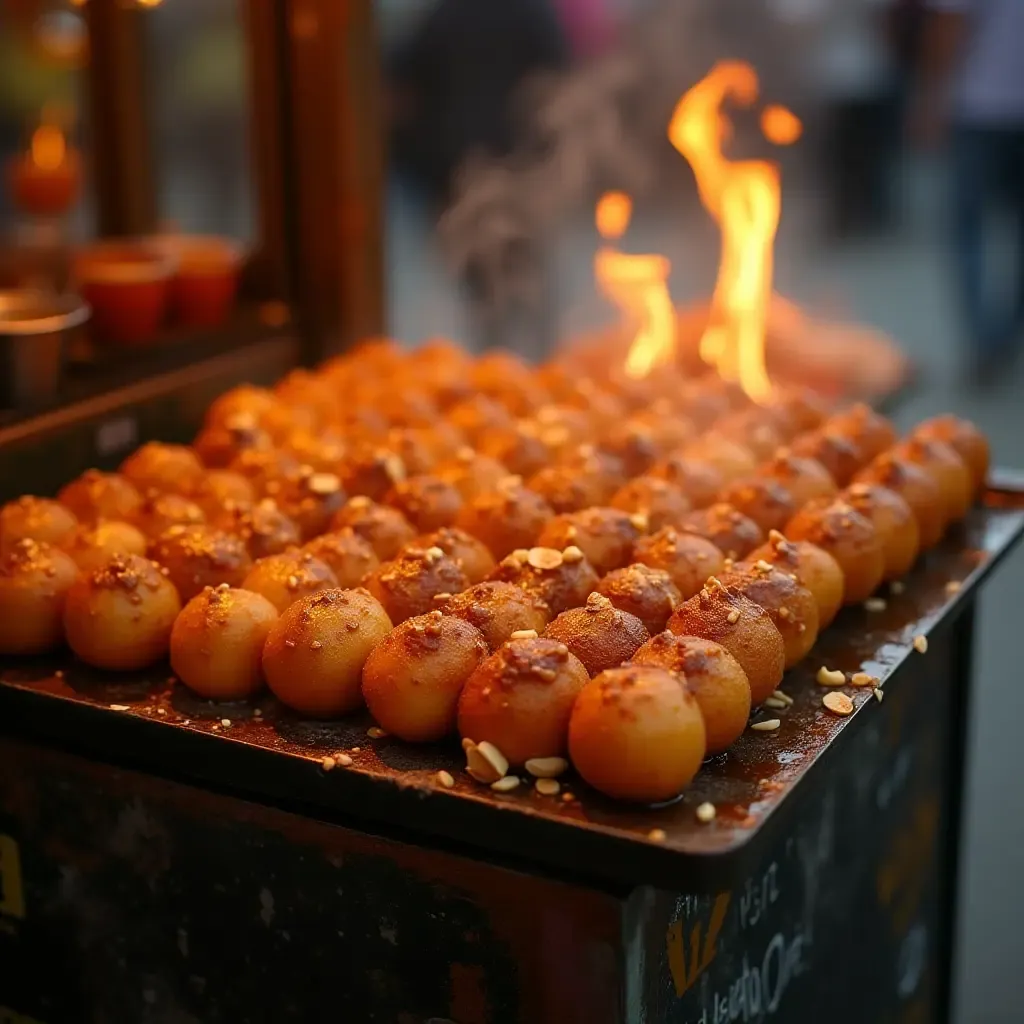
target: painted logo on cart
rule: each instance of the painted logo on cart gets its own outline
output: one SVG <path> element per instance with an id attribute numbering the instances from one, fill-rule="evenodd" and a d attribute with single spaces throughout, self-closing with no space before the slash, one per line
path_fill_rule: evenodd
<path id="1" fill-rule="evenodd" d="M 733 895 L 729 892 L 723 892 L 715 898 L 709 917 L 705 920 L 697 920 L 687 937 L 686 930 L 689 922 L 683 918 L 670 924 L 667 935 L 668 962 L 677 996 L 681 996 L 693 986 L 696 981 L 712 963 L 716 954 L 717 941 Z"/>

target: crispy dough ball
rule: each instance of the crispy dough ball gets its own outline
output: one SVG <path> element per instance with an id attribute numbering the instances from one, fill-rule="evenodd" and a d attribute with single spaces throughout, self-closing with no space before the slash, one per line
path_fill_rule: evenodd
<path id="1" fill-rule="evenodd" d="M 361 680 L 364 665 L 374 647 L 390 633 L 392 624 L 385 610 L 365 589 L 329 589 L 304 596 L 289 606 L 272 626 L 263 651 L 262 666 L 268 686 L 281 702 L 303 715 L 320 718 L 334 717 L 354 710 L 362 705 Z"/>
<path id="2" fill-rule="evenodd" d="M 213 401 L 207 410 L 205 421 L 206 425 L 221 424 L 239 415 L 248 417 L 258 422 L 262 416 L 280 407 L 281 401 L 270 389 L 244 384 L 226 391 Z"/>
<path id="3" fill-rule="evenodd" d="M 420 380 L 439 404 L 446 407 L 463 398 L 472 391 L 468 377 L 471 358 L 467 352 L 454 342 L 440 338 L 426 341 L 408 355 L 408 365 L 413 372 L 414 377 Z"/>
<path id="4" fill-rule="evenodd" d="M 921 551 L 936 546 L 944 533 L 947 523 L 947 514 L 938 482 L 921 466 L 890 450 L 878 457 L 856 477 L 855 483 L 875 483 L 897 494 L 909 505 L 917 522 Z"/>
<path id="5" fill-rule="evenodd" d="M 645 473 L 657 460 L 676 448 L 692 441 L 694 433 L 692 425 L 685 419 L 668 416 L 650 425 L 641 418 L 642 414 L 635 414 L 628 419 L 616 422 L 602 435 L 600 449 L 620 460 L 629 478 Z"/>
<path id="6" fill-rule="evenodd" d="M 482 662 L 466 682 L 458 701 L 458 729 L 461 736 L 476 743 L 491 742 L 513 766 L 521 766 L 529 759 L 562 756 L 566 753 L 569 721 L 575 699 L 588 681 L 586 670 L 563 643 L 545 638 L 512 639 Z"/>
<path id="7" fill-rule="evenodd" d="M 13 544 L 0 561 L 0 655 L 25 655 L 42 653 L 61 644 L 63 640 L 63 616 L 67 594 L 78 576 L 78 567 L 67 554 L 45 543 L 26 538 Z"/>
<path id="8" fill-rule="evenodd" d="M 137 528 L 126 522 L 114 521 L 103 521 L 97 523 L 80 525 L 64 544 L 63 549 L 83 572 L 91 572 L 101 568 L 117 555 L 146 555 L 147 539 Z"/>
<path id="9" fill-rule="evenodd" d="M 673 673 L 655 665 L 630 665 L 608 670 L 591 681 L 578 695 L 569 724 L 569 751 L 573 765 L 587 783 L 609 797 L 642 802 L 664 801 L 676 797 L 694 778 L 706 754 L 706 731 L 698 702 Z"/>
<path id="10" fill-rule="evenodd" d="M 694 460 L 676 451 L 652 466 L 647 475 L 666 480 L 680 489 L 694 508 L 702 508 L 711 504 L 726 482 L 725 475 L 712 464 Z"/>
<path id="11" fill-rule="evenodd" d="M 105 519 L 127 521 L 134 517 L 142 499 L 138 489 L 120 474 L 102 472 L 96 469 L 89 469 L 59 491 L 58 500 L 63 506 L 71 511 L 79 522 L 90 523 Z"/>
<path id="12" fill-rule="evenodd" d="M 329 589 L 337 589 L 337 580 L 333 572 L 327 564 L 309 553 L 298 549 L 289 549 L 284 552 L 257 560 L 242 582 L 241 587 L 264 596 L 282 613 L 296 601 Z"/>
<path id="13" fill-rule="evenodd" d="M 840 499 L 834 499 L 830 502 L 822 500 L 808 504 L 787 525 L 784 534 L 794 540 L 806 540 L 833 555 L 843 572 L 845 581 L 844 603 L 848 605 L 863 602 L 876 590 L 883 578 L 885 566 L 883 545 L 877 529 L 848 503 Z"/>
<path id="14" fill-rule="evenodd" d="M 268 449 L 273 447 L 274 441 L 253 416 L 238 414 L 220 423 L 206 425 L 193 441 L 193 449 L 204 465 L 213 468 L 227 468 L 244 451 L 252 449 Z"/>
<path id="15" fill-rule="evenodd" d="M 492 580 L 513 583 L 540 597 L 551 610 L 552 615 L 557 615 L 569 608 L 581 606 L 598 585 L 599 579 L 593 567 L 578 548 L 570 548 L 564 552 L 542 547 L 516 550 L 500 562 L 491 576 Z"/>
<path id="16" fill-rule="evenodd" d="M 174 585 L 183 601 L 187 602 L 206 587 L 226 583 L 230 586 L 238 587 L 252 568 L 252 560 L 241 538 L 206 525 L 171 527 L 150 545 L 149 557 L 167 570 L 168 577 Z"/>
<path id="17" fill-rule="evenodd" d="M 720 378 L 714 374 L 707 374 L 699 378 L 686 380 L 678 391 L 676 397 L 677 406 L 695 425 L 699 431 L 707 431 L 714 422 L 728 414 L 731 409 L 731 400 Z"/>
<path id="18" fill-rule="evenodd" d="M 843 604 L 845 581 L 842 570 L 833 556 L 823 549 L 806 541 L 790 541 L 778 531 L 771 531 L 768 542 L 751 553 L 749 557 L 750 562 L 765 561 L 776 566 L 784 572 L 795 574 L 799 580 L 812 594 L 818 607 L 819 632 L 832 622 Z"/>
<path id="19" fill-rule="evenodd" d="M 273 499 L 265 498 L 250 506 L 241 506 L 225 509 L 215 522 L 215 526 L 242 539 L 251 557 L 255 560 L 278 554 L 299 545 L 301 538 L 298 526 L 284 513 Z"/>
<path id="20" fill-rule="evenodd" d="M 305 466 L 300 471 L 285 480 L 276 495 L 277 506 L 297 525 L 303 542 L 327 531 L 336 514 L 347 500 L 338 474 L 325 472 L 314 472 Z"/>
<path id="21" fill-rule="evenodd" d="M 889 581 L 900 578 L 908 572 L 915 562 L 920 550 L 920 532 L 917 521 L 908 503 L 895 492 L 876 484 L 861 483 L 852 484 L 843 494 L 843 498 L 875 527 L 882 543 L 885 569 L 882 580 Z"/>
<path id="22" fill-rule="evenodd" d="M 0 509 L 0 554 L 11 550 L 16 543 L 24 539 L 29 539 L 59 547 L 69 540 L 78 525 L 75 514 L 54 500 L 26 495 L 9 502 Z"/>
<path id="23" fill-rule="evenodd" d="M 849 439 L 860 453 L 862 466 L 895 445 L 898 439 L 897 432 L 889 420 L 864 403 L 857 403 L 850 408 L 829 418 L 825 427 L 827 431 L 837 433 Z"/>
<path id="24" fill-rule="evenodd" d="M 460 431 L 470 444 L 474 444 L 484 433 L 500 427 L 511 427 L 514 421 L 511 414 L 501 404 L 482 394 L 473 394 L 450 407 L 445 417 L 450 424 Z"/>
<path id="25" fill-rule="evenodd" d="M 791 450 L 795 455 L 815 460 L 824 467 L 837 485 L 843 488 L 869 460 L 864 452 L 853 438 L 826 425 L 818 430 L 798 436 L 792 443 Z"/>
<path id="26" fill-rule="evenodd" d="M 362 693 L 371 714 L 385 731 L 409 742 L 430 742 L 439 740 L 454 731 L 459 696 L 466 681 L 489 652 L 481 632 L 463 619 L 445 616 L 436 611 L 409 619 L 395 627 L 371 652 L 363 668 Z"/>
<path id="27" fill-rule="evenodd" d="M 456 519 L 463 505 L 463 499 L 459 491 L 452 483 L 437 476 L 424 474 L 401 481 L 392 488 L 384 500 L 388 505 L 399 510 L 414 527 L 421 532 L 430 532 L 452 524 Z"/>
<path id="28" fill-rule="evenodd" d="M 559 515 L 549 521 L 537 539 L 538 546 L 562 550 L 574 546 L 581 550 L 599 576 L 630 563 L 634 545 L 647 530 L 647 519 L 640 513 L 631 514 L 618 509 L 594 507 L 578 512 Z"/>
<path id="29" fill-rule="evenodd" d="M 336 514 L 331 525 L 332 531 L 350 527 L 372 546 L 379 560 L 385 561 L 394 557 L 402 547 L 415 537 L 416 531 L 403 514 L 396 509 L 376 503 L 364 496 L 357 496 L 350 499 Z"/>
<path id="30" fill-rule="evenodd" d="M 542 497 L 555 513 L 575 512 L 610 500 L 617 487 L 611 483 L 597 459 L 588 461 L 589 467 L 577 465 L 554 465 L 545 467 L 527 481 L 527 487 Z"/>
<path id="31" fill-rule="evenodd" d="M 541 531 L 554 515 L 552 509 L 542 497 L 524 486 L 519 477 L 511 476 L 503 479 L 493 491 L 481 494 L 463 506 L 455 524 L 485 544 L 496 559 L 501 559 L 517 548 L 527 548 L 534 545 Z"/>
<path id="32" fill-rule="evenodd" d="M 698 704 L 705 726 L 707 755 L 712 756 L 724 752 L 741 736 L 747 725 L 751 709 L 751 690 L 746 674 L 736 659 L 720 644 L 698 637 L 675 635 L 669 631 L 654 636 L 637 651 L 632 664 L 657 666 L 677 675 Z"/>
<path id="33" fill-rule="evenodd" d="M 750 450 L 745 446 L 731 439 L 715 433 L 709 433 L 703 435 L 683 449 L 681 453 L 684 459 L 711 466 L 719 472 L 724 485 L 754 473 L 757 462 Z"/>
<path id="34" fill-rule="evenodd" d="M 134 517 L 134 525 L 147 537 L 151 539 L 156 538 L 173 526 L 197 526 L 206 523 L 206 518 L 201 508 L 189 498 L 176 494 L 150 491 L 145 496 Z"/>
<path id="35" fill-rule="evenodd" d="M 142 669 L 164 658 L 167 654 L 172 627 L 181 607 L 179 594 L 158 565 L 139 556 L 117 556 L 104 567 L 90 574 L 81 574 L 67 593 L 64 611 L 64 631 L 69 646 L 82 661 L 94 667 L 122 671 Z"/>
<path id="36" fill-rule="evenodd" d="M 798 507 L 787 488 L 772 477 L 752 476 L 729 485 L 718 495 L 718 501 L 729 505 L 756 523 L 764 533 L 782 528 L 795 513 Z"/>
<path id="37" fill-rule="evenodd" d="M 810 590 L 791 574 L 781 570 L 770 562 L 738 562 L 733 569 L 721 576 L 720 581 L 723 585 L 738 592 L 763 608 L 768 613 L 783 639 L 785 654 L 785 668 L 793 667 L 807 655 L 817 638 L 819 630 L 818 606 Z"/>
<path id="38" fill-rule="evenodd" d="M 951 415 L 944 415 L 927 420 L 916 427 L 913 432 L 914 437 L 944 442 L 954 449 L 967 466 L 971 474 L 975 494 L 984 487 L 987 477 L 990 464 L 990 449 L 986 437 L 976 425 L 967 420 Z"/>
<path id="39" fill-rule="evenodd" d="M 460 565 L 437 547 L 424 549 L 407 548 L 393 560 L 383 563 L 363 581 L 367 589 L 381 604 L 396 625 L 412 617 L 425 614 L 436 608 L 436 595 L 457 593 L 469 587 L 469 580 Z"/>
<path id="40" fill-rule="evenodd" d="M 387 433 L 383 443 L 400 458 L 408 475 L 416 475 L 430 472 L 439 460 L 431 449 L 430 427 L 392 427 Z"/>
<path id="41" fill-rule="evenodd" d="M 551 397 L 535 378 L 532 370 L 521 357 L 507 350 L 495 349 L 483 354 L 472 363 L 469 370 L 469 383 L 475 391 L 493 398 L 515 413 L 521 413 L 541 405 Z"/>
<path id="42" fill-rule="evenodd" d="M 433 399 L 420 388 L 420 381 L 407 381 L 405 385 L 396 387 L 394 382 L 386 382 L 373 398 L 373 403 L 377 409 L 386 419 L 391 426 L 405 427 L 410 426 L 429 426 L 439 418 L 440 413 Z"/>
<path id="43" fill-rule="evenodd" d="M 462 618 L 482 632 L 490 650 L 494 651 L 511 638 L 513 633 L 532 630 L 540 635 L 551 620 L 551 612 L 546 603 L 536 594 L 508 582 L 484 581 L 446 599 L 437 594 L 438 606 L 445 615 Z"/>
<path id="44" fill-rule="evenodd" d="M 496 561 L 486 546 L 464 530 L 451 527 L 445 527 L 417 538 L 412 544 L 422 550 L 437 547 L 460 566 L 471 585 L 479 583 L 486 579 L 496 566 Z"/>
<path id="45" fill-rule="evenodd" d="M 592 419 L 587 412 L 580 408 L 550 405 L 538 410 L 534 417 L 520 422 L 523 429 L 532 431 L 548 452 L 548 462 L 567 460 L 580 445 L 589 444 L 588 440 L 592 434 Z"/>
<path id="46" fill-rule="evenodd" d="M 229 465 L 229 469 L 243 476 L 249 481 L 258 497 L 275 496 L 288 477 L 300 471 L 301 464 L 291 452 L 276 447 L 268 448 L 261 447 L 243 450 Z"/>
<path id="47" fill-rule="evenodd" d="M 492 459 L 505 466 L 510 473 L 524 477 L 528 477 L 539 471 L 550 462 L 549 448 L 539 439 L 537 427 L 531 423 L 518 421 L 510 426 L 504 426 L 485 431 L 478 439 L 477 448 L 481 455 Z"/>
<path id="48" fill-rule="evenodd" d="M 645 475 L 635 478 L 618 490 L 611 500 L 611 507 L 632 513 L 639 513 L 646 518 L 650 530 L 656 531 L 666 526 L 676 526 L 693 507 L 681 488 L 662 478 Z"/>
<path id="49" fill-rule="evenodd" d="M 565 644 L 592 676 L 628 661 L 639 647 L 649 638 L 649 633 L 639 618 L 615 607 L 609 599 L 594 591 L 588 598 L 585 606 L 564 611 L 551 622 L 544 635 Z"/>
<path id="50" fill-rule="evenodd" d="M 200 507 L 208 520 L 213 521 L 222 515 L 226 509 L 251 506 L 256 501 L 256 492 L 249 480 L 237 472 L 224 469 L 212 469 L 207 471 L 190 498 Z"/>
<path id="51" fill-rule="evenodd" d="M 640 539 L 634 547 L 633 556 L 634 560 L 651 568 L 665 571 L 670 577 L 684 600 L 699 592 L 706 580 L 724 569 L 725 559 L 719 548 L 706 538 L 693 534 L 684 534 L 671 527 L 665 527 L 651 535 Z"/>
<path id="52" fill-rule="evenodd" d="M 200 481 L 205 471 L 201 462 L 193 450 L 185 446 L 149 441 L 124 460 L 119 468 L 119 473 L 143 493 L 151 489 L 172 493 L 189 494 Z"/>
<path id="53" fill-rule="evenodd" d="M 823 423 L 829 411 L 826 401 L 811 389 L 797 388 L 776 389 L 765 408 L 773 414 L 776 423 L 788 437 L 792 438 L 799 434 L 816 429 Z"/>
<path id="54" fill-rule="evenodd" d="M 269 631 L 278 618 L 278 610 L 262 595 L 224 585 L 207 587 L 188 602 L 175 621 L 170 638 L 170 663 L 175 674 L 192 690 L 206 699 L 220 701 L 242 700 L 255 694 L 262 686 L 262 653 Z"/>
<path id="55" fill-rule="evenodd" d="M 478 454 L 471 448 L 463 446 L 454 457 L 439 464 L 436 468 L 436 476 L 455 488 L 464 501 L 469 501 L 481 494 L 494 489 L 498 483 L 509 475 L 509 471 L 503 464 L 492 458 Z"/>
<path id="56" fill-rule="evenodd" d="M 709 540 L 729 559 L 741 559 L 764 541 L 764 534 L 757 523 L 730 505 L 718 502 L 705 509 L 695 510 L 684 519 L 680 527 L 681 531 L 694 534 Z"/>
<path id="57" fill-rule="evenodd" d="M 606 431 L 618 424 L 628 422 L 634 427 L 649 431 L 659 458 L 681 448 L 695 439 L 698 433 L 694 423 L 676 410 L 671 400 L 666 397 L 657 400 L 650 406 L 633 413 L 627 420 L 620 415 L 612 419 Z"/>
<path id="58" fill-rule="evenodd" d="M 343 488 L 348 494 L 365 496 L 374 501 L 381 501 L 395 485 L 407 477 L 406 468 L 400 457 L 387 448 L 364 442 L 355 444 L 350 448 L 340 467 L 340 474 Z"/>
<path id="59" fill-rule="evenodd" d="M 759 467 L 756 475 L 773 480 L 785 487 L 789 493 L 797 510 L 816 498 L 832 498 L 838 493 L 838 489 L 831 475 L 825 467 L 814 459 L 798 456 L 788 449 L 781 449 L 774 458 Z"/>
<path id="60" fill-rule="evenodd" d="M 669 617 L 682 600 L 682 595 L 667 572 L 636 563 L 629 566 L 612 571 L 602 579 L 597 592 L 608 599 L 617 608 L 634 616 L 642 622 L 649 633 L 653 635 L 664 630 Z"/>
<path id="61" fill-rule="evenodd" d="M 669 620 L 668 629 L 676 635 L 700 637 L 720 644 L 739 662 L 749 681 L 752 703 L 757 706 L 770 696 L 782 681 L 785 664 L 785 645 L 781 634 L 769 615 L 762 607 L 741 594 L 727 589 L 714 577 L 697 595 L 683 603 Z"/>
<path id="62" fill-rule="evenodd" d="M 966 517 L 973 503 L 974 489 L 972 477 L 966 464 L 951 446 L 942 441 L 919 437 L 909 438 L 893 449 L 893 454 L 902 457 L 924 469 L 939 485 L 942 503 L 949 523 L 956 522 Z"/>
<path id="63" fill-rule="evenodd" d="M 359 586 L 364 577 L 379 566 L 379 560 L 370 544 L 349 527 L 320 535 L 307 543 L 302 549 L 330 567 L 336 578 L 339 586 L 346 589 Z"/>
<path id="64" fill-rule="evenodd" d="M 783 443 L 784 436 L 771 412 L 758 406 L 750 406 L 744 409 L 728 414 L 714 425 L 714 433 L 739 445 L 753 456 L 755 462 L 759 463 L 772 456 Z"/>
<path id="65" fill-rule="evenodd" d="M 295 430 L 282 441 L 281 447 L 296 458 L 302 466 L 313 472 L 334 473 L 340 464 L 347 449 L 343 436 L 332 428 L 323 427 L 315 433 L 305 430 Z"/>

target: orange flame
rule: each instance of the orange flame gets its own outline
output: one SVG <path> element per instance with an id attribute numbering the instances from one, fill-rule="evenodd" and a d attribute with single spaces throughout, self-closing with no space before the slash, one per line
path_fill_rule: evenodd
<path id="1" fill-rule="evenodd" d="M 52 124 L 43 124 L 34 131 L 30 143 L 30 152 L 32 163 L 41 170 L 50 171 L 55 170 L 62 165 L 66 157 L 67 148 L 64 135 L 60 127 Z"/>
<path id="2" fill-rule="evenodd" d="M 801 121 L 790 111 L 786 108 L 778 105 L 767 105 L 762 112 L 760 121 L 763 134 L 770 141 L 777 145 L 790 145 L 796 142 L 801 136 L 803 127 Z"/>

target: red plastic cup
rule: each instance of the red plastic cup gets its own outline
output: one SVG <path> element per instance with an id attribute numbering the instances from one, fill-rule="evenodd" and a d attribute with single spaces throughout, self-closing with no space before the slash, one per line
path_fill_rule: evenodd
<path id="1" fill-rule="evenodd" d="M 216 327 L 224 323 L 232 310 L 237 293 L 240 275 L 245 253 L 243 247 L 229 239 L 217 236 L 166 235 L 153 239 L 153 244 L 174 257 L 177 263 L 177 270 L 171 285 L 171 305 L 175 321 L 183 326 L 196 327 Z"/>

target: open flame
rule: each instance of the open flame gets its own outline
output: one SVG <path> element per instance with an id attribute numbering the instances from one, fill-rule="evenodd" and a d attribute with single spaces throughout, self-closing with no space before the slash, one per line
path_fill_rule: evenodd
<path id="1" fill-rule="evenodd" d="M 59 126 L 52 124 L 44 124 L 36 128 L 32 136 L 30 144 L 30 156 L 33 165 L 43 171 L 52 171 L 58 169 L 63 164 L 66 157 L 67 147 L 64 134 Z"/>

